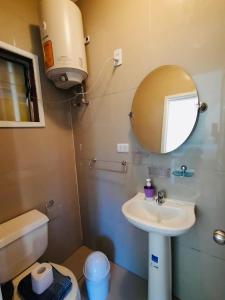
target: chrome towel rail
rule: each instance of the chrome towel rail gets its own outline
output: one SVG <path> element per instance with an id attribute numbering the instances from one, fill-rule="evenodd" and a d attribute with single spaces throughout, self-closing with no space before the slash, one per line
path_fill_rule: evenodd
<path id="1" fill-rule="evenodd" d="M 120 161 L 115 161 L 99 160 L 95 158 L 91 158 L 89 161 L 89 169 L 94 169 L 98 170 L 114 172 L 119 173 L 126 174 L 128 170 L 128 162 L 125 160 Z M 99 162 L 108 164 L 107 163 L 119 164 L 121 165 L 121 169 L 119 170 L 117 170 L 109 168 L 96 167 L 96 164 Z"/>

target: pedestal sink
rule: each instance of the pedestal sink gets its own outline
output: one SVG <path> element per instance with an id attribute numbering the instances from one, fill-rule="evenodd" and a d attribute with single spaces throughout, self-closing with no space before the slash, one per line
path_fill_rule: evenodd
<path id="1" fill-rule="evenodd" d="M 126 202 L 122 207 L 122 212 L 129 222 L 138 228 L 148 232 L 149 234 L 149 270 L 148 293 L 148 300 L 172 300 L 171 268 L 171 241 L 170 237 L 183 234 L 189 230 L 195 223 L 195 205 L 194 203 L 175 200 L 167 198 L 165 199 L 165 203 L 159 205 L 154 201 L 145 200 L 144 193 L 138 193 L 136 196 Z"/>

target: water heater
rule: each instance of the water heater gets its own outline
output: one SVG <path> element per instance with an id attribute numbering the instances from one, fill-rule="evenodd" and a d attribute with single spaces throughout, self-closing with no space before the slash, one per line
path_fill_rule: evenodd
<path id="1" fill-rule="evenodd" d="M 87 78 L 87 68 L 82 21 L 82 16 L 80 11 L 76 4 L 70 0 L 41 0 L 41 34 L 45 65 L 46 74 L 49 79 L 53 81 L 57 88 L 67 89 L 71 87 L 83 83 L 81 82 Z"/>

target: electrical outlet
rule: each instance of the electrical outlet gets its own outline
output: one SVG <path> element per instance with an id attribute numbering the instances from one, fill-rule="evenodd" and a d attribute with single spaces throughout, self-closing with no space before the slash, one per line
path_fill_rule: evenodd
<path id="1" fill-rule="evenodd" d="M 128 153 L 129 151 L 129 144 L 117 144 L 117 152 L 120 153 Z"/>

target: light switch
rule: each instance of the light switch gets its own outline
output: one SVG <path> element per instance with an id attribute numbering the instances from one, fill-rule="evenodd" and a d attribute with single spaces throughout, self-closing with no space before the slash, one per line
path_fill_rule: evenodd
<path id="1" fill-rule="evenodd" d="M 129 151 L 129 144 L 128 144 L 122 143 L 124 144 L 117 144 L 117 152 L 120 153 L 128 153 Z"/>

